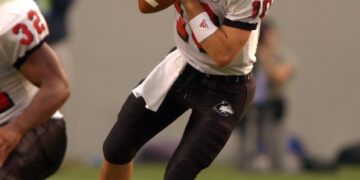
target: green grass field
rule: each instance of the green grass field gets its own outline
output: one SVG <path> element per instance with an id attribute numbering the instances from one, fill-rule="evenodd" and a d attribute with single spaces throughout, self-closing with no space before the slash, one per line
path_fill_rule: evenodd
<path id="1" fill-rule="evenodd" d="M 205 170 L 199 175 L 198 180 L 360 180 L 360 167 L 343 167 L 337 171 L 333 172 L 319 173 L 304 173 L 292 174 L 270 173 L 261 173 L 241 172 L 230 166 L 225 166 L 215 165 Z M 94 168 L 82 166 L 65 166 L 54 176 L 49 180 L 95 180 L 98 176 L 98 172 L 97 168 Z M 158 164 L 142 164 L 136 166 L 133 177 L 133 180 L 161 180 L 165 167 L 164 165 Z"/>

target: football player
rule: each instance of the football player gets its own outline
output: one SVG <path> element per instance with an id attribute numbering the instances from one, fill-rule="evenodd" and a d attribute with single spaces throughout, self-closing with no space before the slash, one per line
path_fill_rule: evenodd
<path id="1" fill-rule="evenodd" d="M 69 96 L 69 86 L 62 67 L 57 57 L 49 46 L 44 41 L 48 34 L 47 25 L 36 4 L 33 0 L 1 0 L 0 5 L 0 121 L 0 179 L 12 180 L 29 179 L 36 180 L 45 179 L 56 171 L 62 162 L 65 153 L 66 145 L 66 140 L 65 125 L 62 114 L 57 111 L 63 104 Z"/>
<path id="2" fill-rule="evenodd" d="M 169 162 L 164 176 L 164 180 L 193 180 L 202 170 L 210 165 L 224 146 L 239 121 L 247 111 L 252 100 L 255 88 L 254 78 L 251 72 L 253 67 L 259 32 L 260 21 L 266 14 L 273 1 L 267 0 L 139 0 L 139 9 L 145 13 L 153 13 L 174 5 L 177 12 L 175 23 L 174 32 L 177 49 L 171 52 L 132 92 L 123 106 L 118 116 L 118 120 L 110 132 L 104 143 L 103 150 L 105 158 L 101 170 L 101 179 L 112 180 L 128 180 L 131 176 L 133 158 L 141 147 L 154 136 L 169 125 L 188 109 L 193 110 L 180 143 Z"/>

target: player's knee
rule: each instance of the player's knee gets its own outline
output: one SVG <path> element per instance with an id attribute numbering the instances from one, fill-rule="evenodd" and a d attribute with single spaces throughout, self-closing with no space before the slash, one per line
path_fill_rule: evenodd
<path id="1" fill-rule="evenodd" d="M 199 174 L 201 170 L 202 170 L 209 166 L 205 164 L 200 162 L 196 162 L 193 160 L 187 159 L 183 159 L 175 162 L 171 162 L 166 170 L 164 178 L 164 180 L 193 180 L 196 178 L 197 174 Z"/>
<path id="2" fill-rule="evenodd" d="M 128 163 L 133 159 L 136 154 L 136 150 L 132 147 L 131 143 L 127 140 L 120 140 L 123 138 L 119 137 L 115 138 L 110 134 L 106 139 L 103 145 L 103 152 L 105 160 L 113 164 L 124 164 Z"/>
<path id="3" fill-rule="evenodd" d="M 65 121 L 63 120 L 51 120 L 46 124 L 42 125 L 47 128 L 47 135 L 40 136 L 40 140 L 44 143 L 43 144 L 42 148 L 45 153 L 46 158 L 48 162 L 47 163 L 46 162 L 47 172 L 42 174 L 45 176 L 43 177 L 44 179 L 50 176 L 56 172 L 60 167 L 64 159 L 65 154 L 67 145 L 67 139 Z"/>

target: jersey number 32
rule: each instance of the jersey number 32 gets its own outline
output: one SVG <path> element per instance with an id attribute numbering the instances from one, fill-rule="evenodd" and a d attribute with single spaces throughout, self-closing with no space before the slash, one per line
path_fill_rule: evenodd
<path id="1" fill-rule="evenodd" d="M 34 28 L 37 34 L 38 32 L 39 36 L 45 30 L 45 26 L 42 22 L 41 24 L 41 19 L 39 15 L 36 11 L 32 10 L 28 12 L 27 17 L 32 23 L 31 27 L 27 27 L 29 26 L 24 23 L 20 23 L 15 26 L 12 30 L 12 32 L 16 35 L 17 35 L 21 33 L 25 36 L 21 39 L 20 38 L 20 43 L 25 46 L 26 46 L 30 45 L 33 41 L 34 39 L 34 35 L 31 31 L 30 29 Z"/>
<path id="2" fill-rule="evenodd" d="M 14 106 L 14 102 L 13 102 L 8 94 L 4 92 L 0 91 L 0 113 L 2 113 L 6 111 Z"/>

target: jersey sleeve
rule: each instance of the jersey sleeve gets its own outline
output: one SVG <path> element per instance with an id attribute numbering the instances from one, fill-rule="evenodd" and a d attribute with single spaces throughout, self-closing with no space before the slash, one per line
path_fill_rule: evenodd
<path id="1" fill-rule="evenodd" d="M 223 24 L 228 26 L 242 29 L 251 31 L 256 29 L 258 24 L 261 20 L 264 16 L 265 17 L 268 10 L 272 4 L 274 0 L 228 0 L 227 9 L 225 17 Z"/>
<path id="2" fill-rule="evenodd" d="M 5 50 L 6 60 L 10 63 L 16 68 L 19 69 L 29 56 L 39 47 L 43 44 L 45 40 L 49 33 L 48 28 L 46 22 L 44 18 L 40 12 L 35 2 L 32 6 L 28 6 L 24 9 L 21 9 L 21 11 L 13 26 L 2 35 L 1 39 L 1 43 Z"/>

